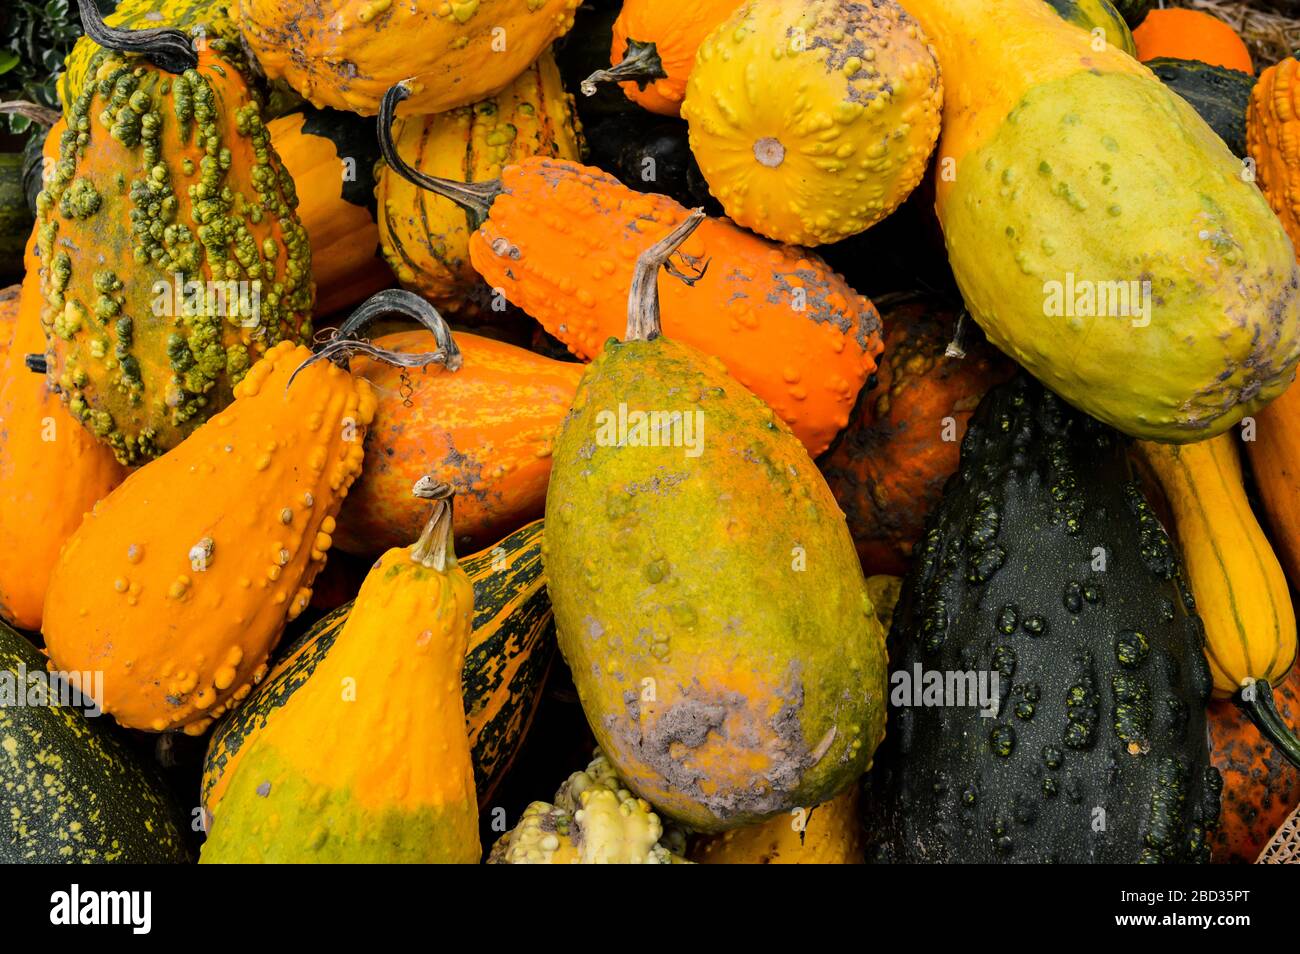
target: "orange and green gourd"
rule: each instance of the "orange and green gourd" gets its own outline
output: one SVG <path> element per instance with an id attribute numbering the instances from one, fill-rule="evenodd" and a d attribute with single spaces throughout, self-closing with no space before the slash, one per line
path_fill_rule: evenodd
<path id="1" fill-rule="evenodd" d="M 750 824 L 831 798 L 866 771 L 885 730 L 885 640 L 839 507 L 802 445 L 771 409 L 729 375 L 720 362 L 659 331 L 656 272 L 704 217 L 697 211 L 641 256 L 628 306 L 628 331 L 589 366 L 557 442 L 547 504 L 544 564 L 561 646 L 591 730 L 621 778 L 665 816 L 704 832 Z"/>
<path id="2" fill-rule="evenodd" d="M 337 364 L 359 348 L 378 355 L 377 349 L 350 338 L 336 338 L 316 354 L 286 341 L 272 348 L 236 387 L 234 401 L 170 453 L 135 472 L 97 506 L 63 549 L 49 586 L 43 630 L 49 655 L 61 669 L 105 672 L 104 708 L 125 726 L 152 731 L 179 729 L 197 735 L 260 683 L 285 625 L 308 606 L 314 579 L 332 545 L 338 509 L 362 466 L 365 434 L 376 410 L 372 387 Z M 391 291 L 376 294 L 352 317 L 356 328 L 378 315 L 404 309 L 428 317 L 432 307 L 411 293 Z M 402 358 L 413 363 L 457 360 L 454 342 L 444 337 L 439 352 Z"/>
<path id="3" fill-rule="evenodd" d="M 346 623 L 313 678 L 293 695 L 266 728 L 256 735 L 235 768 L 199 860 L 209 863 L 478 863 L 481 854 L 473 770 L 462 702 L 461 679 L 473 616 L 473 589 L 453 550 L 450 487 L 423 480 L 414 492 L 435 502 L 434 513 L 416 545 L 389 550 L 366 578 Z"/>
<path id="4" fill-rule="evenodd" d="M 428 115 L 466 105 L 495 94 L 517 77 L 556 39 L 572 28 L 574 11 L 582 0 L 400 0 L 324 0 L 306 5 L 301 0 L 239 0 L 244 40 L 268 79 L 282 79 L 314 105 L 376 115 L 383 93 L 398 81 L 409 80 L 413 96 L 405 114 Z"/>
<path id="5" fill-rule="evenodd" d="M 1207 11 L 1174 7 L 1151 10 L 1133 33 L 1138 58 L 1143 62 L 1159 58 L 1171 58 L 1197 61 L 1211 65 L 1253 74 L 1254 66 L 1249 50 L 1244 41 L 1230 25 Z"/>
<path id="6" fill-rule="evenodd" d="M 377 361 L 358 359 L 354 369 L 374 385 L 378 402 L 375 418 L 367 434 L 367 464 L 341 511 L 334 543 L 343 551 L 372 557 L 417 535 L 427 513 L 409 493 L 410 486 L 424 474 L 451 485 L 457 494 L 457 544 L 470 550 L 484 547 L 542 515 L 550 473 L 553 437 L 568 411 L 584 369 L 580 364 L 553 360 L 504 342 L 463 332 L 455 333 L 463 364 L 454 373 L 437 367 L 414 373 Z M 427 336 L 421 332 L 399 332 L 376 339 L 376 345 L 390 352 L 409 353 L 423 350 Z"/>
<path id="7" fill-rule="evenodd" d="M 1113 44 L 1131 56 L 1137 56 L 1136 44 L 1129 27 L 1120 13 L 1108 0 L 1046 0 L 1064 20 L 1089 32 L 1093 37 L 1094 46 L 1101 42 Z"/>
<path id="8" fill-rule="evenodd" d="M 572 774 L 557 792 L 553 802 L 534 801 L 528 805 L 515 828 L 501 837 L 492 848 L 487 863 L 491 864 L 684 864 L 685 835 L 679 827 L 665 824 L 651 805 L 630 791 L 606 757 L 599 750 L 586 769 Z"/>
<path id="9" fill-rule="evenodd" d="M 700 45 L 680 112 L 689 123 L 690 145 L 711 192 L 735 222 L 778 241 L 811 246 L 839 241 L 867 229 L 897 208 L 921 180 L 938 137 L 944 86 L 934 49 L 914 18 L 894 0 L 751 0 L 740 7 Z"/>
<path id="10" fill-rule="evenodd" d="M 1043 0 L 908 0 L 907 9 L 919 20 L 937 51 L 947 90 L 936 172 L 936 205 L 956 278 L 970 312 L 994 343 L 1067 401 L 1133 437 L 1183 443 L 1211 438 L 1277 397 L 1289 383 L 1300 355 L 1300 277 L 1287 236 L 1242 165 L 1193 109 L 1137 61 L 1111 45 L 1097 52 L 1088 33 L 1064 22 Z"/>
<path id="11" fill-rule="evenodd" d="M 1251 94 L 1246 116 L 1247 153 L 1254 161 L 1257 182 L 1294 245 L 1300 249 L 1300 62 L 1294 57 L 1287 58 L 1263 70 Z"/>
<path id="12" fill-rule="evenodd" d="M 860 793 L 859 785 L 852 785 L 827 803 L 811 809 L 800 808 L 756 825 L 698 837 L 691 845 L 689 856 L 692 861 L 703 864 L 864 864 L 865 848 L 858 808 Z"/>
<path id="13" fill-rule="evenodd" d="M 684 246 L 680 257 L 692 273 L 690 284 L 672 282 L 661 292 L 664 333 L 722 361 L 731 375 L 770 405 L 814 455 L 824 450 L 848 421 L 855 402 L 882 349 L 879 315 L 871 304 L 811 252 L 766 241 L 724 219 L 708 219 Z M 379 122 L 380 143 L 388 166 L 410 180 L 471 210 L 475 227 L 468 244 L 472 264 L 487 283 L 534 318 L 581 359 L 592 359 L 625 330 L 627 303 L 637 256 L 688 216 L 688 210 L 666 196 L 635 192 L 600 170 L 571 162 L 535 157 L 505 168 L 499 181 L 468 184 L 426 176 L 409 167 L 394 147 L 388 127 L 406 92 L 400 84 L 387 93 Z"/>
<path id="14" fill-rule="evenodd" d="M 0 617 L 23 630 L 40 630 L 46 592 L 61 549 L 80 525 L 85 514 L 125 478 L 125 471 L 109 450 L 70 417 L 43 375 L 32 373 L 25 364 L 26 355 L 43 352 L 46 340 L 41 321 L 40 261 L 35 255 L 35 237 L 28 242 L 27 269 L 20 297 L 15 288 L 0 306 L 15 322 L 10 344 L 0 361 L 0 538 L 16 542 L 0 554 Z"/>
<path id="15" fill-rule="evenodd" d="M 87 29 L 105 49 L 91 57 L 85 81 L 72 103 L 53 174 L 37 201 L 49 379 L 75 416 L 127 464 L 141 463 L 172 448 L 231 399 L 233 387 L 259 357 L 280 341 L 310 338 L 312 293 L 308 239 L 296 215 L 294 185 L 275 154 L 255 97 L 233 61 L 211 44 L 194 54 L 188 36 L 173 30 L 122 32 L 103 27 L 90 0 L 81 0 Z"/>
<path id="16" fill-rule="evenodd" d="M 583 95 L 594 96 L 600 83 L 617 82 L 629 100 L 656 114 L 675 117 L 679 114 L 699 46 L 738 6 L 740 0 L 701 0 L 688 4 L 669 4 L 654 0 L 625 0 L 613 25 L 610 69 L 593 72 L 582 84 Z"/>
<path id="17" fill-rule="evenodd" d="M 548 50 L 499 93 L 474 104 L 442 113 L 397 119 L 392 136 L 401 155 L 423 174 L 463 182 L 481 182 L 496 179 L 505 166 L 535 155 L 577 161 L 581 154 L 581 138 L 571 96 L 565 93 L 555 60 Z M 380 211 L 380 232 L 384 256 L 402 286 L 424 295 L 446 314 L 472 317 L 493 312 L 493 293 L 470 263 L 469 242 L 474 226 L 470 216 L 452 200 L 429 193 L 381 164 L 375 193 Z M 497 310 L 504 309 L 505 301 L 496 299 Z"/>

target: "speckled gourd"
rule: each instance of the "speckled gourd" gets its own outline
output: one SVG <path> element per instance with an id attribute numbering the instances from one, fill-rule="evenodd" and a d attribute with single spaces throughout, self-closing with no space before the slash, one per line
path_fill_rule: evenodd
<path id="1" fill-rule="evenodd" d="M 257 101 L 231 59 L 211 45 L 193 55 L 184 33 L 143 45 L 177 72 L 157 67 L 143 55 L 101 50 L 88 63 L 87 79 L 69 107 L 69 129 L 62 135 L 58 164 L 37 203 L 50 380 L 77 418 L 129 465 L 145 461 L 172 448 L 231 399 L 233 387 L 259 357 L 280 340 L 305 340 L 310 336 L 312 295 L 308 239 L 296 216 L 294 185 L 274 153 Z M 140 43 L 127 32 L 110 38 L 127 48 Z"/>
<path id="2" fill-rule="evenodd" d="M 690 128 L 690 145 L 711 190 L 735 222 L 776 240 L 810 246 L 838 241 L 867 229 L 897 208 L 922 179 L 939 133 L 943 86 L 933 46 L 911 15 L 894 0 L 752 0 L 738 9 L 701 43 L 681 111 Z"/>
<path id="3" fill-rule="evenodd" d="M 435 510 L 417 544 L 388 551 L 368 574 L 345 625 L 315 674 L 249 743 L 249 750 L 236 765 L 199 860 L 205 863 L 477 863 L 481 855 L 472 765 L 461 692 L 461 675 L 472 624 L 473 589 L 452 548 L 450 488 L 426 480 L 415 491 L 435 500 Z"/>
<path id="4" fill-rule="evenodd" d="M 581 138 L 571 96 L 565 93 L 554 59 L 548 50 L 499 93 L 468 106 L 440 113 L 399 119 L 393 126 L 393 139 L 402 156 L 423 174 L 464 182 L 484 182 L 498 177 L 505 166 L 536 155 L 572 160 L 581 158 Z M 467 213 L 452 201 L 423 190 L 382 164 L 378 168 L 376 196 L 380 211 L 380 231 L 384 256 L 402 286 L 421 293 L 447 314 L 471 317 L 493 311 L 493 293 L 470 263 L 469 240 L 474 225 Z M 497 311 L 506 303 L 497 299 Z"/>
<path id="5" fill-rule="evenodd" d="M 693 272 L 691 284 L 670 283 L 661 291 L 665 334 L 722 360 L 728 371 L 775 410 L 814 455 L 822 452 L 849 420 L 852 409 L 883 348 L 876 309 L 810 251 L 768 242 L 724 219 L 708 219 L 682 249 L 681 259 Z M 565 161 L 535 157 L 505 168 L 499 181 L 469 185 L 425 176 L 407 166 L 386 132 L 395 106 L 406 94 L 400 84 L 388 92 L 378 126 L 388 165 L 437 195 L 448 196 L 474 212 L 476 226 L 469 243 L 471 262 L 484 280 L 537 320 L 580 358 L 591 359 L 625 329 L 626 303 L 637 255 L 687 216 L 687 210 L 667 196 L 636 192 L 600 170 Z"/>
<path id="6" fill-rule="evenodd" d="M 1088 34 L 1064 22 L 1041 0 L 906 0 L 935 45 L 948 90 L 936 175 L 937 207 L 956 278 L 972 315 L 996 344 L 1067 401 L 1128 434 L 1154 440 L 1189 443 L 1216 435 L 1278 396 L 1290 381 L 1300 354 L 1300 280 L 1289 241 L 1241 163 L 1188 104 L 1158 81 L 1147 68 L 1113 46 L 1096 52 Z"/>
<path id="7" fill-rule="evenodd" d="M 313 104 L 375 116 L 384 91 L 399 81 L 410 80 L 413 97 L 405 113 L 412 115 L 434 114 L 474 102 L 499 92 L 573 25 L 573 13 L 582 0 L 401 0 L 325 0 L 307 5 L 298 0 L 239 0 L 243 37 L 269 79 L 282 79 Z"/>
<path id="8" fill-rule="evenodd" d="M 703 217 L 695 212 L 642 255 L 630 304 L 627 340 L 612 341 L 588 369 L 557 442 L 547 505 L 544 564 L 557 622 L 557 636 L 591 728 L 613 766 L 631 789 L 668 816 L 702 831 L 740 826 L 829 799 L 864 771 L 884 732 L 884 640 L 842 515 L 804 448 L 771 409 L 727 374 L 721 363 L 659 332 L 656 271 Z"/>
<path id="9" fill-rule="evenodd" d="M 696 838 L 690 846 L 689 856 L 692 861 L 704 864 L 863 864 L 865 850 L 859 810 L 860 787 L 852 785 L 825 804 L 808 809 L 800 808 L 755 825 Z"/>
<path id="10" fill-rule="evenodd" d="M 664 825 L 652 806 L 629 790 L 605 756 L 599 750 L 586 769 L 573 773 L 558 790 L 552 803 L 537 801 L 529 803 L 515 828 L 499 838 L 488 857 L 488 864 L 671 864 L 684 862 L 685 837 L 680 828 Z"/>

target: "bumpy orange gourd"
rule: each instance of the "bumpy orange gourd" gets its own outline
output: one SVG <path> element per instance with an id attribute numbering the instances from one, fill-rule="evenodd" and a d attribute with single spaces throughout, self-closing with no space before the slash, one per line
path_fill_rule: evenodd
<path id="1" fill-rule="evenodd" d="M 375 115 L 385 89 L 409 77 L 415 95 L 408 111 L 412 115 L 432 114 L 475 102 L 497 92 L 522 72 L 551 42 L 572 28 L 574 11 L 582 0 L 399 0 L 316 0 L 240 0 L 243 37 L 269 79 L 282 79 L 314 105 Z"/>
<path id="2" fill-rule="evenodd" d="M 848 427 L 819 465 L 845 514 L 866 574 L 904 574 L 910 562 L 913 544 L 921 538 L 927 514 L 940 500 L 944 483 L 958 467 L 960 445 L 969 418 L 985 392 L 1011 376 L 1015 366 L 985 342 L 973 326 L 964 358 L 945 355 L 957 326 L 957 314 L 936 299 L 908 295 L 882 313 L 887 338 L 875 389 L 863 395 Z"/>
<path id="3" fill-rule="evenodd" d="M 612 68 L 592 74 L 583 84 L 583 92 L 589 96 L 595 93 L 597 83 L 617 81 L 628 98 L 651 112 L 668 116 L 678 116 L 699 45 L 739 6 L 739 0 L 703 0 L 681 5 L 652 0 L 625 0 L 613 27 L 610 61 Z"/>
<path id="4" fill-rule="evenodd" d="M 1291 585 L 1300 590 L 1300 387 L 1293 384 L 1280 398 L 1256 414 L 1253 440 L 1244 441 L 1244 445 L 1271 533 L 1270 537 Z"/>
<path id="5" fill-rule="evenodd" d="M 1138 59 L 1143 62 L 1163 57 L 1197 61 L 1253 74 L 1254 66 L 1247 46 L 1231 26 L 1215 16 L 1204 11 L 1182 8 L 1153 9 L 1133 32 Z"/>
<path id="6" fill-rule="evenodd" d="M 451 485 L 457 493 L 456 531 L 459 544 L 476 549 L 486 546 L 542 514 L 551 468 L 552 436 L 568 412 L 585 366 L 552 360 L 497 340 L 465 333 L 456 334 L 464 365 L 454 373 L 438 367 L 408 372 L 370 359 L 354 361 L 354 371 L 374 384 L 379 406 L 367 437 L 367 466 L 351 491 L 341 513 L 334 541 L 341 550 L 371 556 L 416 537 L 427 516 L 427 505 L 410 495 L 410 487 L 424 474 Z M 426 332 L 399 332 L 376 340 L 375 345 L 394 352 L 418 352 L 427 349 Z"/>
<path id="7" fill-rule="evenodd" d="M 1247 153 L 1256 163 L 1256 181 L 1297 249 L 1297 259 L 1300 260 L 1300 60 L 1289 57 L 1263 70 L 1252 91 L 1247 112 Z"/>
<path id="8" fill-rule="evenodd" d="M 778 816 L 756 825 L 698 837 L 689 851 L 689 860 L 705 864 L 863 864 L 865 851 L 858 807 L 860 788 L 856 783 L 831 800 L 812 809 L 797 809 L 787 815 Z"/>
<path id="9" fill-rule="evenodd" d="M 63 544 L 79 526 L 86 512 L 124 478 L 125 472 L 108 449 L 70 417 L 58 396 L 49 389 L 45 377 L 27 370 L 25 355 L 44 351 L 45 338 L 40 316 L 42 301 L 34 240 L 29 242 L 21 300 L 17 288 L 9 289 L 0 310 L 12 323 L 12 337 L 0 365 L 0 538 L 13 544 L 0 549 L 0 616 L 20 629 L 39 630 L 47 585 Z"/>
<path id="10" fill-rule="evenodd" d="M 180 727 L 195 735 L 250 691 L 267 672 L 267 658 L 285 626 L 309 604 L 312 582 L 331 546 L 338 508 L 362 466 L 364 434 L 376 407 L 370 385 L 325 360 L 309 365 L 288 388 L 291 374 L 313 355 L 305 347 L 283 342 L 269 350 L 235 388 L 235 400 L 171 452 L 136 472 L 97 506 L 65 548 L 50 582 L 43 630 L 49 655 L 59 669 L 104 671 L 104 708 L 125 726 L 156 731 Z"/>
<path id="11" fill-rule="evenodd" d="M 699 277 L 665 284 L 661 296 L 663 334 L 720 359 L 731 375 L 773 407 L 814 456 L 824 450 L 844 425 L 883 348 L 876 308 L 810 251 L 766 241 L 723 219 L 706 219 L 685 243 L 678 257 Z M 635 192 L 600 170 L 565 161 L 533 158 L 504 169 L 500 182 L 468 199 L 484 221 L 470 238 L 470 259 L 480 274 L 584 360 L 598 356 L 610 338 L 623 335 L 636 257 L 686 218 L 688 210 L 666 196 Z"/>

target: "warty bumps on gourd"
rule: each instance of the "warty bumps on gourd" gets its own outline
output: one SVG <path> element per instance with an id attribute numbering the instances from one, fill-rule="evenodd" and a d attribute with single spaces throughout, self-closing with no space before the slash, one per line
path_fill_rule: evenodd
<path id="1" fill-rule="evenodd" d="M 1188 104 L 1158 81 L 1147 68 L 1113 46 L 1095 51 L 1089 34 L 1063 21 L 1042 0 L 902 0 L 935 44 L 948 91 L 937 163 L 937 207 L 955 276 L 971 313 L 995 343 L 1066 400 L 1133 437 L 1190 443 L 1216 435 L 1277 397 L 1291 381 L 1300 352 L 1300 281 L 1289 240 L 1243 166 Z M 1078 298 L 1063 301 L 1072 284 Z"/>

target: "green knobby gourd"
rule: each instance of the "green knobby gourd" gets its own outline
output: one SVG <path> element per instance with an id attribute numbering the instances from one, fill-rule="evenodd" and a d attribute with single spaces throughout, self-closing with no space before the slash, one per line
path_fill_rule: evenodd
<path id="1" fill-rule="evenodd" d="M 727 374 L 719 361 L 659 335 L 656 272 L 703 218 L 697 211 L 641 256 L 632 288 L 627 341 L 612 340 L 587 370 L 555 445 L 543 557 L 560 642 L 589 722 L 602 749 L 628 786 L 667 816 L 702 830 L 720 830 L 821 803 L 865 771 L 884 732 L 884 638 L 842 514 L 803 446 L 771 409 Z"/>

